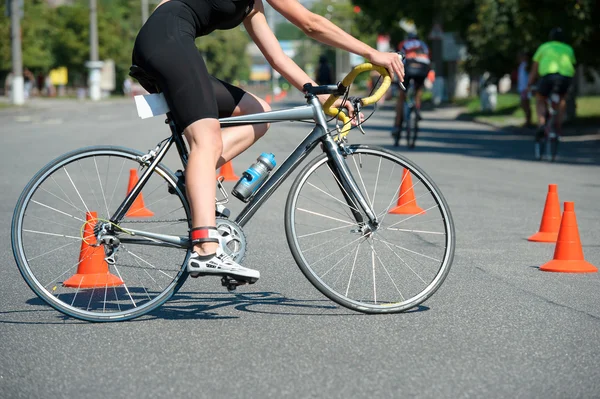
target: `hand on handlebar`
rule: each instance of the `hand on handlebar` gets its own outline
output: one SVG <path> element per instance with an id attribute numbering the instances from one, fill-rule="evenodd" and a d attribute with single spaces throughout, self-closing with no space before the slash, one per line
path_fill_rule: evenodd
<path id="1" fill-rule="evenodd" d="M 358 123 L 364 120 L 364 115 L 361 111 L 357 116 L 355 113 L 355 108 L 351 101 L 344 101 L 340 97 L 333 103 L 332 107 L 340 109 L 344 108 L 348 111 L 347 115 L 352 119 L 352 125 L 356 126 Z M 319 100 L 323 105 L 330 96 L 319 96 Z"/>
<path id="2" fill-rule="evenodd" d="M 394 77 L 394 75 L 398 77 L 398 82 L 403 82 L 405 74 L 404 70 L 404 66 L 402 58 L 398 53 L 392 52 L 381 52 L 377 51 L 371 58 L 371 63 L 385 67 L 392 75 L 392 80 Z"/>

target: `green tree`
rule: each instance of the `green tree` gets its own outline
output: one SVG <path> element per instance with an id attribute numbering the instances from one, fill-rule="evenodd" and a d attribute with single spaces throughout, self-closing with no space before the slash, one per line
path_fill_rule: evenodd
<path id="1" fill-rule="evenodd" d="M 83 75 L 86 73 L 85 62 L 89 60 L 89 9 L 81 2 L 71 6 L 61 6 L 56 9 L 56 29 L 52 37 L 52 49 L 55 59 L 55 66 L 67 66 L 70 75 Z"/>
<path id="2" fill-rule="evenodd" d="M 600 53 L 596 51 L 600 38 L 600 8 L 595 0 L 435 0 L 431 1 L 413 0 L 404 0 L 400 2 L 390 2 L 386 0 L 353 0 L 354 4 L 361 6 L 368 24 L 366 26 L 379 33 L 392 33 L 392 39 L 398 31 L 398 21 L 404 18 L 413 19 L 422 37 L 427 37 L 435 20 L 442 24 L 444 31 L 457 33 L 467 44 L 469 59 L 466 65 L 469 70 L 474 72 L 489 71 L 497 76 L 510 72 L 514 68 L 516 55 L 524 49 L 533 51 L 546 40 L 551 27 L 561 26 L 567 34 L 567 40 L 574 48 L 579 62 L 594 67 L 600 66 Z"/>
<path id="3" fill-rule="evenodd" d="M 284 22 L 277 25 L 275 31 L 276 37 L 280 40 L 301 40 L 306 39 L 306 35 L 298 28 L 294 25 L 288 22 Z"/>
<path id="4" fill-rule="evenodd" d="M 21 21 L 22 57 L 24 67 L 34 71 L 39 70 L 47 71 L 54 63 L 54 56 L 52 50 L 52 45 L 51 38 L 55 30 L 54 21 L 54 12 L 43 0 L 26 0 L 24 3 L 24 17 Z M 11 23 L 10 18 L 5 16 L 5 2 L 1 2 L 0 7 L 0 70 L 8 71 L 12 69 L 11 36 Z"/>
<path id="5" fill-rule="evenodd" d="M 212 32 L 210 35 L 199 38 L 196 43 L 198 48 L 202 53 L 207 66 L 208 71 L 214 76 L 225 81 L 233 81 L 239 79 L 245 80 L 249 79 L 250 69 L 250 58 L 246 51 L 246 47 L 250 40 L 247 34 L 243 32 L 239 27 L 234 29 L 221 31 L 219 30 Z"/>

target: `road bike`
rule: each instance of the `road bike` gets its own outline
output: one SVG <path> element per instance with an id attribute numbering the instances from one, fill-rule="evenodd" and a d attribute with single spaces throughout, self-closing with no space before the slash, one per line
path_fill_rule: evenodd
<path id="1" fill-rule="evenodd" d="M 420 113 L 415 104 L 414 98 L 415 96 L 414 81 L 410 80 L 403 107 L 403 123 L 406 133 L 407 146 L 410 148 L 414 148 L 415 146 L 419 128 L 418 123 L 422 119 Z M 402 128 L 401 126 L 397 130 L 393 131 L 394 145 L 397 148 L 400 144 Z"/>
<path id="2" fill-rule="evenodd" d="M 546 122 L 543 131 L 536 132 L 534 147 L 534 152 L 536 160 L 543 160 L 546 154 L 547 159 L 553 162 L 556 158 L 558 149 L 559 137 L 556 131 L 556 121 L 558 110 L 560 103 L 560 95 L 553 90 L 550 95 L 546 99 Z"/>
<path id="3" fill-rule="evenodd" d="M 442 284 L 450 269 L 455 249 L 455 232 L 450 210 L 439 189 L 422 169 L 403 156 L 369 145 L 349 144 L 347 134 L 352 128 L 351 120 L 343 111 L 331 106 L 339 96 L 347 97 L 353 80 L 360 73 L 374 69 L 384 76 L 384 84 L 370 97 L 352 99 L 356 110 L 374 103 L 386 92 L 391 80 L 384 68 L 365 63 L 355 68 L 340 84 L 323 86 L 304 85 L 306 105 L 261 113 L 219 119 L 222 126 L 293 121 L 311 122 L 315 127 L 246 201 L 246 205 L 235 218 L 219 217 L 217 223 L 222 248 L 238 262 L 244 261 L 247 243 L 243 228 L 265 202 L 313 151 L 319 154 L 305 164 L 295 178 L 288 195 L 284 213 L 286 238 L 293 257 L 306 278 L 324 295 L 341 306 L 364 313 L 395 313 L 414 308 L 430 297 Z M 135 97 L 140 115 L 150 110 L 152 115 L 165 115 L 172 134 L 146 153 L 123 147 L 98 145 L 69 152 L 48 163 L 28 183 L 17 203 L 12 222 L 12 249 L 20 272 L 31 289 L 49 305 L 68 316 L 95 322 L 128 320 L 151 312 L 173 296 L 187 279 L 186 264 L 192 250 L 189 236 L 191 225 L 189 204 L 185 194 L 185 176 L 181 169 L 174 173 L 161 162 L 174 144 L 184 169 L 189 155 L 181 130 L 175 124 L 161 93 Z M 130 75 L 151 85 L 155 84 L 151 76 L 134 66 Z M 220 283 L 231 290 L 236 288 L 237 282 L 224 275 Z M 335 116 L 343 125 L 330 126 L 325 114 Z M 219 203 L 229 200 L 227 190 L 218 182 L 222 198 Z M 331 95 L 322 107 L 316 96 L 322 94 Z"/>

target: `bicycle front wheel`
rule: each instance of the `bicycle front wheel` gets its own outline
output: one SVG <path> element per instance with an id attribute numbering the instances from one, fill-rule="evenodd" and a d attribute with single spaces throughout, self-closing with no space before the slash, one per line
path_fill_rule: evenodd
<path id="1" fill-rule="evenodd" d="M 297 177 L 288 196 L 285 215 L 286 236 L 292 253 L 299 267 L 312 284 L 327 297 L 345 307 L 366 313 L 393 313 L 405 311 L 418 305 L 431 296 L 442 284 L 450 269 L 453 258 L 455 243 L 454 225 L 447 204 L 439 190 L 423 171 L 404 157 L 378 148 L 360 145 L 350 146 L 346 161 L 364 196 L 377 214 L 378 225 L 374 231 L 354 217 L 353 212 L 360 209 L 341 190 L 335 174 L 328 165 L 326 153 L 311 161 Z"/>
<path id="2" fill-rule="evenodd" d="M 12 221 L 12 247 L 16 262 L 23 277 L 32 290 L 47 303 L 64 314 L 87 321 L 112 321 L 127 320 L 144 314 L 163 304 L 181 285 L 187 276 L 184 267 L 190 249 L 163 242 L 158 238 L 151 239 L 135 235 L 130 229 L 186 238 L 189 233 L 189 207 L 182 187 L 172 173 L 162 165 L 158 165 L 122 221 L 118 226 L 112 225 L 112 245 L 98 243 L 96 232 L 102 226 L 109 226 L 108 221 L 148 166 L 140 158 L 142 153 L 121 147 L 100 146 L 85 148 L 68 153 L 49 163 L 28 183 L 17 204 Z M 109 257 L 110 248 L 116 249 L 113 258 Z"/>

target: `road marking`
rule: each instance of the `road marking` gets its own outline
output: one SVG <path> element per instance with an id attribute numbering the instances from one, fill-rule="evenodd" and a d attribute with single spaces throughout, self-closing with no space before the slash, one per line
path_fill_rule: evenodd
<path id="1" fill-rule="evenodd" d="M 55 119 L 50 119 L 43 121 L 43 124 L 54 125 L 58 124 L 62 124 L 63 123 L 63 119 L 59 118 L 53 118 Z"/>
<path id="2" fill-rule="evenodd" d="M 598 134 L 592 134 L 576 136 L 562 136 L 559 141 L 566 142 L 578 142 L 589 141 L 600 140 L 600 133 L 596 133 Z"/>

